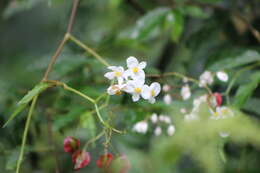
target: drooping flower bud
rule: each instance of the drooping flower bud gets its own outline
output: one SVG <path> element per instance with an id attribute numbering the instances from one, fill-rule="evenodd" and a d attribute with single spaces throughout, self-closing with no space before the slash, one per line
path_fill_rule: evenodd
<path id="1" fill-rule="evenodd" d="M 96 162 L 97 167 L 102 168 L 109 168 L 111 163 L 113 159 L 113 155 L 110 153 L 106 153 L 108 154 L 101 155 L 97 161 Z"/>
<path id="2" fill-rule="evenodd" d="M 80 145 L 80 141 L 77 139 L 73 137 L 69 136 L 70 137 L 66 137 L 64 140 L 64 151 L 69 153 L 73 153 L 75 151 L 79 149 Z"/>
<path id="3" fill-rule="evenodd" d="M 72 161 L 74 164 L 74 169 L 77 170 L 78 170 L 86 166 L 90 163 L 91 158 L 89 152 L 84 151 L 80 150 L 78 150 L 74 152 L 72 156 Z"/>
<path id="4" fill-rule="evenodd" d="M 213 94 L 215 98 L 217 106 L 221 106 L 222 102 L 222 98 L 221 94 L 216 92 L 216 93 Z"/>

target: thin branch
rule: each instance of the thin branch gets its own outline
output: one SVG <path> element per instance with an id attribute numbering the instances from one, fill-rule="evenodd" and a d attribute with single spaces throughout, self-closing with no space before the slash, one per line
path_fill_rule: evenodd
<path id="1" fill-rule="evenodd" d="M 36 102 L 37 102 L 38 95 L 36 95 L 33 99 L 29 111 L 26 122 L 25 127 L 23 134 L 22 143 L 19 157 L 17 162 L 16 173 L 19 173 L 21 164 L 23 159 L 24 153 L 27 137 L 30 124 L 31 119 L 32 117 Z"/>
<path id="2" fill-rule="evenodd" d="M 75 43 L 80 47 L 82 48 L 87 52 L 92 55 L 103 64 L 106 66 L 110 66 L 108 62 L 104 60 L 101 56 L 92 49 L 91 48 L 87 46 L 79 40 L 70 34 L 69 35 L 70 40 L 71 40 Z"/>
<path id="3" fill-rule="evenodd" d="M 58 47 L 58 48 L 55 53 L 52 57 L 50 62 L 48 66 L 46 71 L 42 80 L 43 81 L 47 80 L 50 72 L 57 59 L 61 52 L 64 46 L 68 39 L 68 35 L 66 34 L 61 42 Z"/>
<path id="4" fill-rule="evenodd" d="M 73 0 L 73 5 L 69 21 L 67 29 L 67 33 L 71 33 L 73 24 L 74 22 L 75 17 L 77 9 L 79 2 L 79 0 Z"/>

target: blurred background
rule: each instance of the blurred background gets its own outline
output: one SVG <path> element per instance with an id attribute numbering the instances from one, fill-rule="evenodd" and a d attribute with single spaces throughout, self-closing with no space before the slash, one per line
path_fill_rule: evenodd
<path id="1" fill-rule="evenodd" d="M 197 78 L 206 70 L 222 70 L 223 65 L 235 63 L 235 59 L 240 57 L 244 62 L 227 70 L 231 78 L 236 72 L 246 65 L 260 62 L 259 50 L 260 34 L 260 0 L 80 0 L 72 34 L 77 38 L 97 52 L 111 64 L 125 66 L 126 57 L 134 56 L 141 60 L 147 61 L 148 65 L 146 70 L 146 74 L 158 74 L 171 71 L 182 73 Z M 148 117 L 153 113 L 169 115 L 176 123 L 176 131 L 178 131 L 177 117 L 181 116 L 178 109 L 192 104 L 192 100 L 184 102 L 179 99 L 179 85 L 181 80 L 176 78 L 158 79 L 149 78 L 148 80 L 176 86 L 172 94 L 176 96 L 170 106 L 163 103 L 161 95 L 157 104 L 151 105 L 144 101 L 137 104 L 132 102 L 130 97 L 125 95 L 111 98 L 109 108 L 102 110 L 102 117 L 112 117 L 112 122 L 118 129 L 126 129 L 129 133 L 123 135 L 113 134 L 109 151 L 115 154 L 120 153 L 126 155 L 131 164 L 130 173 L 155 172 L 179 172 L 183 173 L 196 172 L 219 172 L 256 173 L 260 172 L 260 165 L 259 140 L 245 137 L 250 134 L 237 131 L 244 137 L 241 143 L 225 140 L 223 147 L 224 161 L 219 161 L 218 150 L 209 150 L 201 157 L 193 159 L 212 138 L 208 137 L 201 143 L 192 147 L 196 152 L 185 151 L 185 145 L 190 146 L 196 143 L 197 133 L 204 130 L 198 130 L 195 136 L 189 131 L 189 135 L 196 138 L 180 139 L 176 142 L 183 143 L 184 149 L 176 151 L 173 144 L 177 139 L 166 135 L 154 136 L 152 129 L 145 135 L 137 134 L 131 131 L 135 123 Z M 49 62 L 65 33 L 72 6 L 72 1 L 59 0 L 0 0 L 0 125 L 2 126 L 14 110 L 18 101 L 41 80 Z M 57 166 L 60 172 L 66 173 L 73 172 L 73 166 L 70 156 L 63 152 L 63 140 L 67 135 L 75 136 L 85 142 L 98 134 L 101 127 L 95 116 L 87 116 L 92 114 L 93 106 L 80 98 L 61 89 L 56 88 L 45 91 L 41 96 L 30 129 L 26 149 L 25 158 L 20 172 L 33 173 L 57 172 Z M 110 83 L 103 76 L 107 69 L 94 58 L 72 42 L 67 42 L 50 75 L 50 79 L 60 80 L 95 98 L 105 92 Z M 0 173 L 14 172 L 20 148 L 27 110 L 25 110 L 6 127 L 0 130 Z M 260 115 L 260 89 L 256 80 L 251 88 L 245 91 L 248 97 L 237 109 L 245 113 L 257 123 Z M 102 172 L 95 166 L 95 161 L 104 151 L 102 138 L 89 149 L 93 159 L 92 163 L 79 172 Z M 250 83 L 251 75 L 259 72 L 258 68 L 244 71 L 234 83 L 230 92 L 230 96 L 232 100 L 240 87 Z M 227 84 L 217 83 L 212 86 L 212 91 L 225 92 Z M 204 91 L 198 90 L 192 94 L 199 95 Z M 234 129 L 243 126 L 243 124 L 234 124 Z M 196 127 L 203 127 L 203 124 L 196 124 Z"/>

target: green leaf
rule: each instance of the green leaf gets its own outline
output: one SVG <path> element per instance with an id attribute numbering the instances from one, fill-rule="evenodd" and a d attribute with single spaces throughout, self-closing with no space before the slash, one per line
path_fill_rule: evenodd
<path id="1" fill-rule="evenodd" d="M 90 137 L 95 137 L 96 133 L 96 127 L 95 120 L 91 112 L 84 112 L 80 117 L 80 125 L 82 128 L 86 128 L 88 131 L 88 133 L 92 136 Z"/>
<path id="2" fill-rule="evenodd" d="M 251 50 L 249 50 L 243 53 L 243 54 L 233 58 L 227 58 L 219 61 L 214 64 L 209 68 L 214 71 L 220 70 L 229 69 L 244 65 L 258 61 L 260 61 L 260 55 L 257 51 Z"/>
<path id="3" fill-rule="evenodd" d="M 46 83 L 42 83 L 44 82 L 38 84 L 30 91 L 19 101 L 17 106 L 14 112 L 12 113 L 10 117 L 7 121 L 3 126 L 3 128 L 7 126 L 8 123 L 16 117 L 19 113 L 25 109 L 25 108 L 34 97 L 42 92 L 49 87 L 50 87 L 50 84 Z"/>
<path id="4" fill-rule="evenodd" d="M 172 21 L 170 21 L 172 26 L 172 30 L 171 35 L 172 40 L 176 42 L 178 41 L 183 31 L 183 25 L 184 23 L 183 16 L 180 12 L 176 11 L 172 11 L 172 19 L 173 17 Z M 168 19 L 170 18 L 171 20 L 171 17 L 168 17 Z"/>
<path id="5" fill-rule="evenodd" d="M 157 27 L 162 25 L 165 19 L 165 18 L 170 11 L 170 9 L 168 8 L 157 8 L 153 10 L 152 10 L 142 17 L 137 21 L 135 26 L 129 34 L 130 35 L 129 37 L 133 39 L 140 40 L 148 39 L 147 38 L 152 32 L 154 32 Z"/>
<path id="6" fill-rule="evenodd" d="M 208 17 L 208 16 L 202 9 L 202 8 L 195 6 L 184 6 L 186 7 L 182 9 L 185 14 L 190 16 L 192 17 L 201 18 L 203 19 Z"/>
<path id="7" fill-rule="evenodd" d="M 239 108 L 243 106 L 247 101 L 253 93 L 254 91 L 257 87 L 260 80 L 260 73 L 256 73 L 252 75 L 251 78 L 252 81 L 250 83 L 243 85 L 240 86 L 235 96 L 234 101 L 234 106 L 235 106 Z"/>
<path id="8" fill-rule="evenodd" d="M 18 105 L 25 104 L 29 103 L 35 96 L 39 94 L 45 90 L 49 87 L 50 87 L 50 84 L 45 82 L 42 82 L 38 84 L 23 97 L 18 103 Z"/>
<path id="9" fill-rule="evenodd" d="M 253 112 L 260 115 L 260 105 L 259 107 L 260 103 L 260 99 L 258 98 L 252 97 L 254 98 L 250 97 L 252 98 L 249 98 L 245 104 L 244 103 L 243 109 Z"/>

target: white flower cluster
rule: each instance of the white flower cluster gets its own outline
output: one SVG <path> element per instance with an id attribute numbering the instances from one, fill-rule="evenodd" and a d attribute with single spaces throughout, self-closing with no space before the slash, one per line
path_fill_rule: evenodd
<path id="1" fill-rule="evenodd" d="M 204 74 L 203 72 L 199 78 L 199 86 L 201 87 L 205 87 L 207 85 L 211 85 L 214 81 L 214 76 L 213 72 L 207 71 L 204 72 Z M 229 78 L 227 73 L 223 71 L 219 71 L 215 73 L 217 74 L 216 75 L 219 80 L 223 82 L 227 82 Z"/>
<path id="2" fill-rule="evenodd" d="M 150 118 L 150 122 L 151 120 L 152 124 L 156 125 L 155 129 L 154 130 L 154 135 L 157 136 L 161 135 L 162 133 L 162 126 L 165 126 L 166 124 L 167 129 L 167 133 L 170 137 L 171 136 L 175 133 L 175 126 L 173 125 L 171 120 L 169 116 L 165 115 L 159 115 L 159 116 L 155 113 L 154 112 Z M 148 130 L 148 126 L 149 126 L 147 121 L 143 120 L 143 121 L 138 122 L 134 125 L 133 130 L 134 131 L 138 133 L 140 133 L 145 134 Z"/>
<path id="3" fill-rule="evenodd" d="M 122 93 L 122 91 L 123 91 L 132 95 L 132 99 L 134 102 L 138 101 L 141 97 L 147 100 L 151 103 L 155 103 L 155 97 L 159 94 L 161 90 L 161 86 L 158 82 L 154 82 L 149 86 L 145 84 L 145 73 L 143 69 L 146 67 L 146 62 L 143 61 L 139 63 L 137 59 L 136 58 L 131 56 L 131 57 L 127 58 L 127 65 L 128 69 L 126 70 L 121 66 L 109 66 L 108 69 L 112 71 L 111 72 L 107 72 L 104 76 L 110 80 L 118 79 L 117 80 L 117 84 L 115 84 L 111 86 L 107 89 L 108 94 L 113 95 L 118 95 Z"/>

